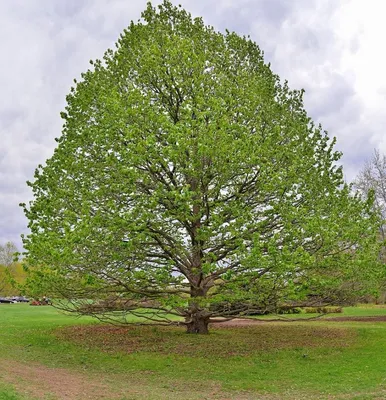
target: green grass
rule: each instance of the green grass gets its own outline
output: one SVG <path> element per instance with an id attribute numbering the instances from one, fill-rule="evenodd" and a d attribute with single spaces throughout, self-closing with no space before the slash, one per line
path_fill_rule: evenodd
<path id="1" fill-rule="evenodd" d="M 241 398 L 248 395 L 254 399 L 264 393 L 268 398 L 293 399 L 353 398 L 360 399 L 386 398 L 386 322 L 335 322 L 320 320 L 316 322 L 266 323 L 250 327 L 213 329 L 208 336 L 187 335 L 177 328 L 132 327 L 128 328 L 102 327 L 89 318 L 78 319 L 61 314 L 51 307 L 31 307 L 26 304 L 0 305 L 0 362 L 9 360 L 25 363 L 38 363 L 54 368 L 64 368 L 69 371 L 90 374 L 94 377 L 107 377 L 113 386 L 125 388 L 125 384 L 138 387 L 160 397 L 145 397 L 150 398 L 180 398 L 181 391 L 189 389 L 187 398 L 203 398 L 215 388 L 230 398 Z M 386 315 L 386 307 L 346 307 L 343 313 L 336 316 L 351 316 Z M 0 374 L 0 400 L 24 400 L 6 382 L 2 383 Z M 145 398 L 143 394 L 129 398 Z"/>
<path id="2" fill-rule="evenodd" d="M 15 390 L 9 385 L 2 384 L 0 381 L 0 400 L 25 400 L 21 396 L 17 394 Z"/>
<path id="3" fill-rule="evenodd" d="M 354 307 L 349 307 L 343 308 L 343 315 L 352 316 L 385 316 L 386 314 L 386 305 L 371 305 L 364 304 Z"/>

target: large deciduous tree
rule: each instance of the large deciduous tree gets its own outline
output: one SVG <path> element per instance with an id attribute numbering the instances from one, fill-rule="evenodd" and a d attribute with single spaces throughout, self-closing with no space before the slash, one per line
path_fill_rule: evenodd
<path id="1" fill-rule="evenodd" d="M 336 166 L 339 157 L 326 133 L 314 125 L 303 108 L 302 91 L 293 91 L 272 72 L 258 46 L 249 39 L 230 32 L 219 33 L 167 1 L 155 9 L 149 4 L 139 23 L 132 23 L 120 36 L 115 51 L 107 50 L 102 61 L 96 60 L 67 97 L 63 131 L 54 154 L 44 166 L 39 166 L 31 184 L 35 200 L 24 206 L 31 232 L 24 240 L 27 262 L 31 265 L 30 290 L 72 302 L 61 301 L 58 306 L 124 323 L 129 315 L 143 316 L 154 323 L 183 323 L 191 333 L 206 333 L 210 322 L 226 317 L 274 310 L 280 304 L 323 297 L 328 301 L 337 301 L 336 293 L 345 285 L 354 288 L 359 280 L 370 282 L 375 272 L 374 247 L 376 216 L 372 214 L 370 201 L 364 202 L 343 184 L 341 168 Z"/>

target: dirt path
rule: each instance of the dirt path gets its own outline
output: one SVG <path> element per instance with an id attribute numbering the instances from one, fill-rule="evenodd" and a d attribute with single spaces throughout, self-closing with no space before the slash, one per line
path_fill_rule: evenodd
<path id="1" fill-rule="evenodd" d="M 2 379 L 6 382 L 13 385 L 18 392 L 26 396 L 32 396 L 38 400 L 49 399 L 71 400 L 80 399 L 93 399 L 97 400 L 107 399 L 112 400 L 122 398 L 122 393 L 114 393 L 109 384 L 100 379 L 92 378 L 86 374 L 72 372 L 68 370 L 60 368 L 50 368 L 37 363 L 30 364 L 20 363 L 8 360 L 0 360 L 0 368 L 2 375 Z"/>
<path id="2" fill-rule="evenodd" d="M 59 368 L 51 368 L 38 363 L 27 363 L 10 360 L 0 360 L 0 380 L 12 385 L 18 393 L 27 399 L 42 400 L 136 400 L 178 400 L 182 398 L 188 400 L 255 400 L 257 393 L 240 392 L 228 393 L 223 391 L 220 384 L 212 383 L 198 383 L 194 386 L 185 386 L 183 382 L 164 382 L 160 385 L 148 382 L 146 378 L 146 371 L 142 371 L 140 379 L 127 375 L 118 376 L 106 374 L 105 376 L 95 375 Z M 276 397 L 257 397 L 262 400 L 280 400 Z"/>
<path id="3" fill-rule="evenodd" d="M 364 317 L 358 316 L 343 316 L 339 317 L 330 317 L 324 318 L 324 320 L 340 322 L 352 321 L 355 322 L 386 322 L 386 316 L 362 316 Z"/>
<path id="4" fill-rule="evenodd" d="M 219 322 L 211 323 L 210 326 L 215 328 L 218 327 L 228 327 L 247 326 L 253 326 L 266 323 L 270 321 L 266 320 L 268 321 L 253 319 L 236 318 L 225 322 Z"/>
<path id="5" fill-rule="evenodd" d="M 238 318 L 224 322 L 217 322 L 211 325 L 214 327 L 234 327 L 253 326 L 263 324 L 278 322 L 293 322 L 312 321 L 351 322 L 386 322 L 386 316 L 342 316 L 340 317 L 332 317 L 310 318 L 308 321 L 306 318 L 302 319 L 293 319 L 289 318 L 277 319 L 265 319 L 267 320 L 259 319 L 254 319 Z"/>

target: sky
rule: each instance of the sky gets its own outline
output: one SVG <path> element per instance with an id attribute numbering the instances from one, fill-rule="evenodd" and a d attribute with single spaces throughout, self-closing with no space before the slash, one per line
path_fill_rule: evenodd
<path id="1" fill-rule="evenodd" d="M 195 16 L 202 16 L 205 22 L 221 31 L 226 29 L 250 36 L 262 49 L 273 70 L 294 89 L 305 89 L 305 107 L 311 117 L 337 139 L 337 149 L 343 152 L 342 162 L 347 182 L 353 180 L 375 149 L 386 154 L 386 60 L 385 49 L 386 25 L 384 21 L 386 1 L 379 0 L 177 0 L 181 5 Z M 25 181 L 33 179 L 35 168 L 52 156 L 56 143 L 53 139 L 61 135 L 62 121 L 59 114 L 65 107 L 65 98 L 76 77 L 89 68 L 89 59 L 101 58 L 106 50 L 113 47 L 120 33 L 132 20 L 137 21 L 146 6 L 146 0 L 0 0 L 0 244 L 11 241 L 21 248 L 20 234 L 28 232 L 27 223 L 19 203 L 29 201 L 32 195 Z"/>

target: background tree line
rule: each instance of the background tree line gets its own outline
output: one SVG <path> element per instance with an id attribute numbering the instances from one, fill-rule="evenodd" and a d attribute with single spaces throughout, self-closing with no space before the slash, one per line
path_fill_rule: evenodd
<path id="1" fill-rule="evenodd" d="M 354 181 L 353 184 L 354 189 L 359 191 L 365 197 L 369 196 L 370 192 L 374 194 L 374 201 L 373 206 L 375 210 L 380 216 L 380 223 L 378 229 L 379 242 L 382 242 L 379 253 L 379 258 L 382 263 L 386 263 L 386 155 L 381 153 L 379 150 L 375 149 L 372 156 L 365 164 Z M 376 300 L 382 303 L 386 303 L 386 280 L 384 276 L 380 280 L 379 294 Z"/>
<path id="2" fill-rule="evenodd" d="M 16 286 L 17 284 L 21 284 L 25 282 L 26 278 L 26 273 L 22 266 L 21 262 L 17 261 L 16 255 L 18 251 L 17 247 L 14 243 L 9 241 L 4 244 L 5 245 L 0 245 L 0 296 L 5 296 L 18 295 L 19 291 Z"/>

